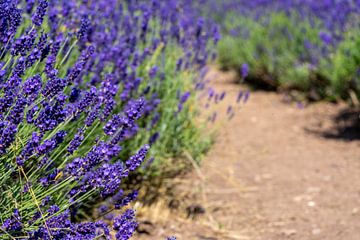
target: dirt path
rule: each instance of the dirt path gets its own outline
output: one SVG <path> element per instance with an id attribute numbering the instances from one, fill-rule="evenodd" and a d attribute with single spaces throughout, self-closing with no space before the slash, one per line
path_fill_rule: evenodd
<path id="1" fill-rule="evenodd" d="M 342 112 L 344 118 L 354 116 L 346 113 L 346 104 L 319 103 L 303 108 L 294 103 L 284 103 L 284 96 L 275 93 L 258 91 L 252 93 L 247 105 L 242 105 L 241 109 L 231 121 L 225 121 L 219 130 L 217 141 L 205 159 L 201 168 L 178 180 L 176 191 L 186 200 L 178 204 L 175 200 L 169 203 L 175 210 L 168 209 L 169 201 L 160 203 L 140 213 L 142 220 L 152 220 L 151 224 L 146 222 L 141 225 L 150 235 L 140 234 L 134 239 L 161 239 L 165 236 L 174 235 L 179 239 L 229 239 L 270 240 L 293 239 L 360 240 L 360 139 L 356 132 L 360 133 L 360 129 L 344 128 L 342 132 L 337 132 L 335 127 L 345 125 L 340 118 L 339 123 L 334 123 L 334 118 Z M 227 95 L 220 107 L 219 111 L 225 113 L 229 103 L 233 105 L 240 88 L 245 88 L 233 83 L 233 75 L 221 73 L 212 70 L 211 76 L 217 79 L 213 85 L 218 91 L 225 90 Z M 204 210 L 204 214 L 192 215 L 193 212 L 200 213 Z"/>

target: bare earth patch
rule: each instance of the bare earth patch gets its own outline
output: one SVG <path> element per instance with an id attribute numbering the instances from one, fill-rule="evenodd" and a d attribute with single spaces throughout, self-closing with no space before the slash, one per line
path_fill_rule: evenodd
<path id="1" fill-rule="evenodd" d="M 256 91 L 251 93 L 250 100 L 239 110 L 231 121 L 222 121 L 216 142 L 203 161 L 202 166 L 182 178 L 173 180 L 173 197 L 166 198 L 152 206 L 140 208 L 138 212 L 141 222 L 140 230 L 144 233 L 136 235 L 135 239 L 163 239 L 167 236 L 175 236 L 179 239 L 231 239 L 276 240 L 286 239 L 303 240 L 321 239 L 328 240 L 360 240 L 360 129 L 347 125 L 353 116 L 357 122 L 359 117 L 348 111 L 345 104 L 317 103 L 303 108 L 295 103 L 287 103 L 283 95 L 270 92 Z M 227 95 L 218 108 L 218 114 L 225 114 L 229 104 L 234 105 L 239 90 L 247 87 L 234 84 L 232 73 L 222 73 L 212 69 L 209 76 L 215 79 L 213 85 L 218 91 L 227 90 Z"/>

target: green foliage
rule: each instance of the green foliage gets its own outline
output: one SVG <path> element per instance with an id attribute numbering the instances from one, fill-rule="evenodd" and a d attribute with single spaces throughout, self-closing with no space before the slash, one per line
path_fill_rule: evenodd
<path id="1" fill-rule="evenodd" d="M 151 166 L 142 173 L 152 175 L 158 175 L 169 170 L 169 168 L 180 171 L 189 163 L 183 164 L 180 163 L 182 157 L 188 153 L 199 163 L 202 156 L 210 146 L 212 141 L 212 137 L 204 132 L 204 123 L 200 123 L 196 120 L 199 111 L 194 86 L 194 81 L 198 74 L 195 69 L 176 71 L 176 65 L 178 57 L 185 54 L 182 49 L 174 44 L 163 50 L 160 46 L 156 55 L 151 59 L 139 68 L 139 75 L 147 80 L 143 83 L 152 86 L 152 92 L 157 94 L 161 101 L 158 110 L 160 117 L 156 125 L 152 127 L 150 121 L 144 121 L 142 127 L 144 128 L 138 133 L 136 137 L 125 144 L 124 154 L 131 153 L 135 146 L 140 146 L 148 142 L 150 137 L 155 133 L 159 133 L 159 138 L 150 149 L 150 155 L 156 159 Z M 159 80 L 160 76 L 150 79 L 147 74 L 150 67 L 154 65 L 161 66 L 164 70 L 164 80 Z M 191 96 L 184 105 L 182 111 L 178 112 L 179 96 L 186 92 L 190 92 Z M 170 165 L 174 165 L 173 158 L 177 163 L 176 168 Z M 145 89 L 146 85 L 141 86 Z"/>
<path id="2" fill-rule="evenodd" d="M 248 63 L 250 67 L 250 74 L 259 77 L 265 75 L 269 75 L 275 79 L 275 84 L 284 83 L 290 87 L 303 88 L 305 91 L 309 86 L 305 79 L 309 77 L 310 71 L 306 70 L 306 67 L 310 62 L 309 54 L 304 43 L 307 41 L 314 45 L 319 43 L 318 37 L 319 31 L 311 26 L 307 21 L 297 21 L 295 16 L 293 20 L 283 13 L 273 13 L 268 16 L 263 16 L 257 20 L 244 17 L 230 17 L 225 22 L 225 37 L 219 44 L 219 61 L 222 67 L 239 69 L 242 63 Z M 239 28 L 239 33 L 232 33 L 235 28 Z"/>
<path id="3" fill-rule="evenodd" d="M 360 98 L 360 80 L 359 76 L 360 56 L 360 31 L 356 29 L 352 29 L 345 33 L 341 42 L 330 56 L 329 59 L 324 59 L 321 63 L 319 72 L 329 79 L 331 90 L 328 94 L 337 97 L 345 98 L 349 97 L 349 91 L 354 91 L 357 95 L 358 98 Z"/>
<path id="4" fill-rule="evenodd" d="M 322 42 L 319 36 L 322 30 L 320 23 L 315 21 L 311 23 L 299 17 L 294 13 L 287 15 L 283 13 L 272 13 L 255 20 L 248 17 L 230 15 L 223 21 L 225 35 L 219 44 L 219 64 L 226 69 L 233 69 L 240 71 L 241 65 L 247 63 L 250 67 L 249 79 L 260 79 L 268 84 L 286 89 L 295 89 L 307 92 L 314 89 L 319 97 L 333 99 L 349 97 L 349 91 L 353 91 L 360 97 L 359 67 L 360 63 L 360 32 L 352 27 L 342 37 L 341 42 L 337 45 L 327 45 Z"/>

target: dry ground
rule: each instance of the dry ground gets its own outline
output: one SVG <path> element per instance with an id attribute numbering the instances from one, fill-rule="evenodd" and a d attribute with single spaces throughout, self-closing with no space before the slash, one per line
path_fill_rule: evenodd
<path id="1" fill-rule="evenodd" d="M 144 234 L 138 234 L 134 239 L 163 239 L 167 236 L 173 235 L 180 239 L 228 239 L 273 240 L 291 239 L 298 240 L 360 240 L 360 129 L 348 127 L 347 122 L 357 115 L 347 112 L 346 104 L 316 103 L 303 108 L 297 104 L 286 101 L 284 95 L 271 92 L 256 91 L 251 93 L 250 101 L 242 106 L 231 121 L 222 121 L 215 144 L 203 161 L 203 165 L 182 178 L 173 180 L 175 196 L 158 202 L 149 208 L 141 208 L 138 212 L 143 223 L 140 228 Z M 215 80 L 213 84 L 218 91 L 227 90 L 227 95 L 218 108 L 219 113 L 225 113 L 229 104 L 233 104 L 240 89 L 247 88 L 233 83 L 234 75 L 230 73 L 222 73 L 212 69 L 209 76 Z"/>

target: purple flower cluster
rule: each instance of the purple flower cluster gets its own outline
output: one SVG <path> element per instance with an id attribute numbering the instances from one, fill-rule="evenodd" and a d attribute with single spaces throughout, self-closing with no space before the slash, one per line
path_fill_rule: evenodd
<path id="1" fill-rule="evenodd" d="M 136 221 L 135 220 L 135 214 L 133 210 L 126 210 L 124 214 L 114 219 L 113 228 L 117 231 L 116 236 L 115 234 L 117 240 L 128 240 L 133 234 L 138 225 Z"/>
<path id="2" fill-rule="evenodd" d="M 40 0 L 37 8 L 36 11 L 32 17 L 32 21 L 34 25 L 38 26 L 38 27 L 42 25 L 44 18 L 45 15 L 47 10 L 48 4 L 48 0 Z"/>
<path id="3" fill-rule="evenodd" d="M 0 17 L 1 21 L 0 34 L 0 40 L 5 46 L 1 48 L 3 48 L 8 49 L 9 47 L 8 42 L 12 40 L 15 34 L 18 27 L 20 26 L 22 18 L 21 14 L 21 10 L 17 8 L 17 4 L 16 1 L 6 0 L 0 2 Z M 4 51 L 4 49 L 1 50 Z"/>

